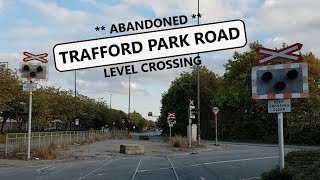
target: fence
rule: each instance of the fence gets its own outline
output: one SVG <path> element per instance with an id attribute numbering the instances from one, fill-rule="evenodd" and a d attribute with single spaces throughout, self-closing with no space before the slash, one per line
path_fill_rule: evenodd
<path id="1" fill-rule="evenodd" d="M 35 132 L 31 133 L 31 150 L 39 148 L 47 147 L 52 144 L 58 144 L 79 143 L 86 140 L 94 140 L 98 138 L 122 138 L 127 137 L 127 131 L 60 131 L 58 132 Z M 26 133 L 7 133 L 6 136 L 6 141 L 5 154 L 6 156 L 11 153 L 27 152 L 28 134 Z"/>

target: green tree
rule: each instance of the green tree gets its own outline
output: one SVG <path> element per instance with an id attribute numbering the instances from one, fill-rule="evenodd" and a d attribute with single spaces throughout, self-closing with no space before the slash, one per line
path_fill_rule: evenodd
<path id="1" fill-rule="evenodd" d="M 172 131 L 173 134 L 179 134 L 186 135 L 186 133 L 188 122 L 188 108 L 190 99 L 194 100 L 194 104 L 196 105 L 197 95 L 197 67 L 193 67 L 191 72 L 185 72 L 181 73 L 179 77 L 174 80 L 171 84 L 167 92 L 163 93 L 161 101 L 162 105 L 161 110 L 161 115 L 157 123 L 158 126 L 163 129 L 163 133 L 168 134 L 169 128 L 167 122 L 167 117 L 168 113 L 175 113 L 176 117 L 176 124 L 173 126 Z M 206 138 L 212 136 L 212 123 L 213 117 L 212 110 L 211 101 L 220 83 L 220 79 L 214 72 L 210 71 L 204 66 L 199 67 L 200 81 L 200 92 L 201 116 L 201 136 Z M 193 123 L 197 125 L 197 117 Z"/>
<path id="2" fill-rule="evenodd" d="M 17 73 L 3 68 L 4 67 L 0 66 L 0 111 L 2 112 L 1 116 L 2 116 L 4 120 L 1 125 L 1 129 L 0 131 L 3 132 L 4 130 L 4 126 L 7 118 L 14 118 L 18 120 L 22 120 L 23 114 L 18 113 L 18 105 L 22 102 L 26 102 L 26 93 L 22 91 L 22 87 L 21 83 L 17 77 Z"/>
<path id="3" fill-rule="evenodd" d="M 131 124 L 135 126 L 135 130 L 138 131 L 142 132 L 148 125 L 148 121 L 144 118 L 141 115 L 141 114 L 135 111 L 129 114 L 129 115 L 131 123 Z"/>
<path id="4" fill-rule="evenodd" d="M 243 53 L 235 52 L 232 59 L 225 65 L 226 71 L 223 77 L 223 84 L 214 98 L 213 103 L 214 106 L 219 106 L 220 110 L 218 116 L 218 129 L 219 137 L 226 139 L 241 140 L 253 140 L 271 142 L 277 142 L 277 125 L 276 114 L 267 114 L 267 100 L 253 100 L 251 97 L 251 70 L 259 56 L 255 51 L 255 49 L 263 46 L 257 42 L 249 44 L 249 50 Z M 320 142 L 319 135 L 319 99 L 320 101 L 318 84 L 320 73 L 319 60 L 312 53 L 302 54 L 304 61 L 308 63 L 309 69 L 309 81 L 310 97 L 306 99 L 292 99 L 292 113 L 284 113 L 284 129 L 286 142 L 293 143 L 297 143 L 306 142 L 311 143 Z M 287 63 L 284 60 L 272 63 Z M 283 47 L 287 46 L 284 43 Z"/>
<path id="5" fill-rule="evenodd" d="M 154 121 L 150 120 L 148 120 L 147 123 L 147 128 L 148 130 L 152 130 L 156 128 L 156 125 Z"/>

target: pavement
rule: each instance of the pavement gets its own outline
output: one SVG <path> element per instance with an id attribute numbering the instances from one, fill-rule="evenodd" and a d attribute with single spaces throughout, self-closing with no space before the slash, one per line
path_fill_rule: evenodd
<path id="1" fill-rule="evenodd" d="M 41 161 L 18 161 L 0 160 L 0 179 L 3 180 L 52 179 L 73 179 L 78 180 L 85 179 L 136 180 L 209 180 L 221 179 L 222 180 L 233 179 L 240 180 L 259 179 L 261 173 L 267 171 L 278 164 L 278 149 L 277 145 L 242 143 L 219 142 L 220 146 L 214 146 L 214 141 L 206 141 L 207 146 L 200 150 L 196 149 L 192 149 L 185 152 L 158 154 L 160 153 L 143 155 L 110 157 L 102 156 L 92 159 L 80 159 L 76 160 L 72 159 L 67 160 Z M 298 145 L 290 147 L 285 147 L 285 152 L 301 149 Z M 151 136 L 151 140 L 161 139 L 158 136 Z"/>

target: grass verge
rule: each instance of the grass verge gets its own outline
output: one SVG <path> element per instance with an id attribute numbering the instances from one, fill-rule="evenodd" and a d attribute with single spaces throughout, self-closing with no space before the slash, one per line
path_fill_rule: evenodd
<path id="1" fill-rule="evenodd" d="M 318 150 L 305 150 L 295 151 L 288 153 L 285 157 L 285 168 L 281 170 L 277 167 L 269 171 L 262 174 L 261 178 L 264 180 L 269 180 L 274 179 L 285 180 L 298 179 L 296 180 L 309 179 L 318 179 L 320 176 L 320 149 L 316 149 Z"/>
<path id="2" fill-rule="evenodd" d="M 6 140 L 6 135 L 1 133 L 0 133 L 0 144 L 4 143 L 2 144 L 4 144 Z"/>
<path id="3" fill-rule="evenodd" d="M 67 150 L 71 148 L 71 147 L 89 144 L 96 142 L 102 141 L 107 139 L 111 139 L 111 137 L 105 136 L 97 136 L 89 138 L 88 138 L 82 141 L 76 142 L 66 142 L 59 144 L 58 142 L 57 144 L 53 143 L 46 147 L 39 148 L 32 150 L 31 156 L 32 158 L 41 159 L 59 159 L 59 151 L 62 150 Z M 7 155 L 6 158 L 11 159 L 19 159 L 21 160 L 26 159 L 26 152 L 22 152 L 19 150 L 20 151 L 15 151 Z"/>

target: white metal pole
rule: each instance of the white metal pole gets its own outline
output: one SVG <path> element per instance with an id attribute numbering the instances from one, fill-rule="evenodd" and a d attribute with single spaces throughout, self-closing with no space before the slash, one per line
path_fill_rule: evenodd
<path id="1" fill-rule="evenodd" d="M 192 132 L 191 123 L 191 119 L 189 115 L 189 128 L 188 126 L 189 130 L 189 148 L 191 148 L 191 144 L 192 142 L 191 141 L 192 138 L 192 134 L 191 130 Z"/>
<path id="2" fill-rule="evenodd" d="M 217 115 L 215 115 L 215 145 L 218 145 L 218 141 L 217 132 Z"/>
<path id="3" fill-rule="evenodd" d="M 171 127 L 169 123 L 170 133 L 170 139 L 171 137 Z"/>
<path id="4" fill-rule="evenodd" d="M 31 124 L 32 108 L 32 91 L 30 91 L 29 96 L 29 113 L 28 128 L 28 140 L 27 155 L 27 159 L 30 159 L 30 155 L 31 143 Z"/>
<path id="5" fill-rule="evenodd" d="M 278 134 L 279 150 L 279 159 L 280 169 L 283 169 L 284 167 L 284 145 L 283 128 L 283 113 L 278 113 Z"/>

